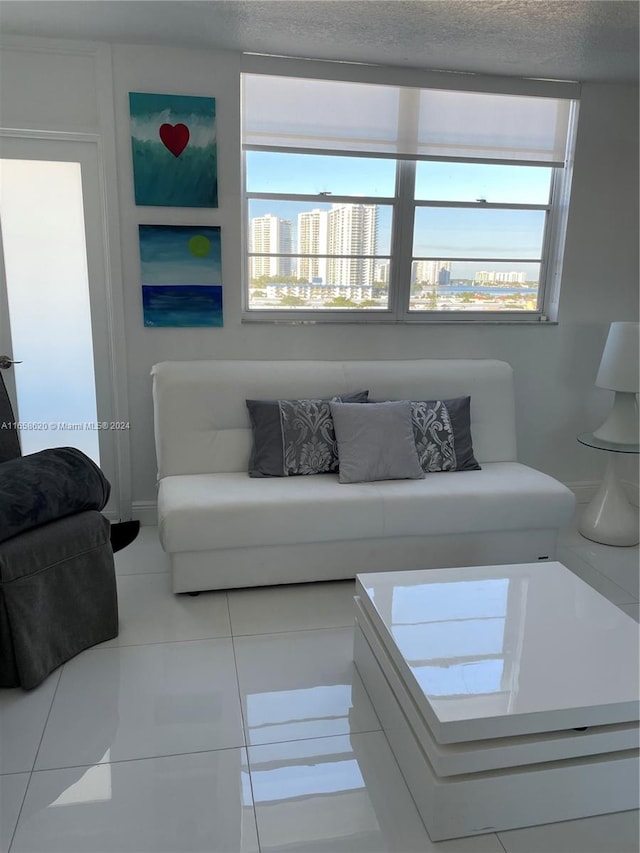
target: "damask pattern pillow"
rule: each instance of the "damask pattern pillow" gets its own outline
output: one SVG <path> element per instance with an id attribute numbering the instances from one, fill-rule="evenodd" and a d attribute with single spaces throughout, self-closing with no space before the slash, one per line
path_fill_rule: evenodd
<path id="1" fill-rule="evenodd" d="M 359 391 L 350 394 L 326 398 L 311 398 L 295 400 L 246 400 L 253 433 L 253 445 L 249 463 L 249 476 L 255 478 L 292 476 L 334 472 L 338 470 L 338 460 L 337 445 L 329 401 L 360 403 L 367 402 L 368 391 Z"/>
<path id="2" fill-rule="evenodd" d="M 470 396 L 445 400 L 421 401 L 411 401 L 413 430 L 421 468 L 425 473 L 450 471 L 477 470 L 481 468 L 474 456 L 470 425 Z"/>

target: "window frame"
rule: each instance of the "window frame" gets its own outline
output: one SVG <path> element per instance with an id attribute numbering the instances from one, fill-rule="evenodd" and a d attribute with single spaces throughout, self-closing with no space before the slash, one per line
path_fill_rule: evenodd
<path id="1" fill-rule="evenodd" d="M 445 314 L 448 318 L 452 315 L 461 320 L 477 320 L 489 315 L 489 319 L 506 317 L 514 322 L 540 321 L 540 316 L 544 314 L 545 300 L 547 289 L 546 274 L 548 267 L 548 247 L 550 242 L 551 214 L 554 197 L 554 187 L 562 170 L 555 167 L 545 166 L 552 171 L 547 204 L 528 204 L 493 202 L 466 202 L 416 199 L 414 189 L 413 206 L 413 214 L 419 208 L 438 208 L 474 210 L 511 210 L 544 211 L 545 215 L 540 258 L 511 258 L 446 257 L 442 256 L 434 257 L 412 255 L 411 261 L 434 260 L 456 262 L 473 262 L 486 264 L 521 263 L 540 263 L 540 270 L 536 306 L 533 310 L 519 309 L 511 311 L 504 309 L 497 311 L 467 311 L 417 310 L 410 307 L 411 296 L 410 292 L 411 282 L 409 282 L 409 294 L 404 301 L 403 322 L 411 322 L 437 319 Z M 461 161 L 434 158 L 431 162 L 451 162 L 456 163 Z"/>
<path id="2" fill-rule="evenodd" d="M 242 322 L 309 324 L 324 323 L 431 324 L 456 323 L 524 324 L 557 322 L 564 243 L 566 232 L 579 101 L 579 84 L 558 84 L 546 96 L 569 97 L 571 101 L 567 139 L 567 156 L 563 168 L 548 163 L 528 164 L 496 159 L 385 155 L 378 152 L 339 152 L 332 150 L 241 143 L 242 165 Z M 249 305 L 251 256 L 300 258 L 300 254 L 250 253 L 249 204 L 254 199 L 316 203 L 373 204 L 391 207 L 392 224 L 389 254 L 363 255 L 307 255 L 303 257 L 326 257 L 371 258 L 389 260 L 388 301 L 386 308 L 256 308 Z M 424 257 L 413 255 L 415 213 L 417 209 L 436 207 L 479 209 L 545 210 L 545 218 L 540 259 L 470 258 L 485 263 L 540 263 L 536 310 L 504 309 L 492 311 L 455 310 L 420 310 L 410 308 L 412 263 Z M 250 151 L 342 157 L 361 157 L 393 160 L 397 166 L 394 197 L 296 193 L 254 192 L 247 189 L 246 155 Z M 438 201 L 415 198 L 416 161 L 426 161 L 514 166 L 532 165 L 551 170 L 550 192 L 547 204 L 532 204 Z M 269 73 L 281 76 L 382 83 L 378 80 L 367 79 L 368 69 L 344 75 L 343 63 L 303 61 L 245 55 L 242 73 Z M 462 86 L 458 75 L 444 75 L 449 85 L 440 87 L 463 91 L 494 91 L 513 94 L 534 94 L 517 90 L 530 84 L 555 84 L 551 81 L 502 81 L 503 88 L 491 77 L 489 86 L 477 75 L 464 75 Z M 400 82 L 415 88 L 433 84 L 417 78 L 412 83 Z M 292 73 L 290 66 L 299 62 L 302 73 Z M 433 72 L 417 72 L 418 78 L 432 78 Z M 463 261 L 467 258 L 438 258 L 437 260 Z M 468 86 L 467 76 L 473 77 L 475 86 Z M 387 80 L 386 85 L 398 85 L 396 80 Z M 327 75 L 328 65 L 333 73 Z"/>
<path id="3" fill-rule="evenodd" d="M 252 314 L 266 315 L 265 320 L 272 318 L 280 321 L 302 319 L 306 321 L 325 318 L 328 314 L 331 321 L 339 317 L 356 314 L 360 317 L 359 322 L 365 321 L 368 316 L 373 314 L 378 322 L 397 322 L 391 303 L 392 290 L 389 282 L 389 298 L 386 308 L 346 308 L 306 309 L 302 308 L 264 309 L 249 308 L 250 270 L 251 257 L 269 257 L 298 259 L 302 258 L 344 259 L 355 260 L 360 259 L 389 260 L 391 270 L 393 266 L 393 226 L 396 220 L 395 211 L 398 196 L 360 196 L 313 194 L 274 193 L 254 192 L 247 191 L 245 180 L 244 197 L 244 227 L 246 246 L 244 253 L 243 295 L 246 306 L 242 310 Z M 308 202 L 312 204 L 329 203 L 366 205 L 367 204 L 390 207 L 392 211 L 392 229 L 389 252 L 382 252 L 375 255 L 355 254 L 346 255 L 340 254 L 312 254 L 251 252 L 249 245 L 250 222 L 249 217 L 249 203 L 254 199 L 280 201 Z M 260 146 L 246 146 L 243 152 L 243 173 L 246 173 L 246 150 L 265 150 Z M 295 153 L 288 149 L 282 149 L 277 153 Z M 304 154 L 310 153 L 305 149 Z"/>

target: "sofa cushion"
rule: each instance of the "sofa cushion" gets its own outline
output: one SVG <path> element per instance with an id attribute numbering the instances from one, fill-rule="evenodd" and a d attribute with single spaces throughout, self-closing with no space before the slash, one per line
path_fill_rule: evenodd
<path id="1" fill-rule="evenodd" d="M 169 552 L 201 551 L 239 547 L 293 544 L 414 535 L 449 534 L 485 531 L 556 529 L 570 522 L 576 499 L 571 491 L 552 477 L 516 462 L 485 463 L 482 470 L 430 475 L 424 479 L 351 484 L 348 489 L 339 484 L 337 474 L 306 477 L 251 479 L 244 473 L 177 475 L 163 478 L 160 484 L 158 502 L 159 533 L 164 549 Z"/>
<path id="2" fill-rule="evenodd" d="M 412 405 L 408 401 L 375 403 L 364 406 L 351 403 L 330 403 L 338 447 L 339 471 L 339 483 L 368 482 L 393 479 L 415 479 L 424 477 L 424 472 L 421 468 L 415 443 L 412 420 Z"/>
<path id="3" fill-rule="evenodd" d="M 293 400 L 245 400 L 251 422 L 253 441 L 249 463 L 249 476 L 257 478 L 315 474 L 332 472 L 338 470 L 338 460 L 336 438 L 329 403 L 331 399 L 356 403 L 366 402 L 369 391 L 360 391 L 331 398 L 313 398 Z"/>

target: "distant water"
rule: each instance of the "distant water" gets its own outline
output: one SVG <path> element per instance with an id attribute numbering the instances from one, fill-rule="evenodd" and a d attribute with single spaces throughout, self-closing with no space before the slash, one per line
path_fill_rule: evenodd
<path id="1" fill-rule="evenodd" d="M 465 293 L 469 292 L 478 294 L 505 295 L 521 294 L 526 295 L 531 294 L 535 295 L 538 290 L 538 286 L 526 287 L 509 287 L 478 285 L 442 285 L 434 286 L 426 285 L 425 290 L 428 294 L 435 287 L 437 294 L 443 296 L 448 294 Z"/>
<path id="2" fill-rule="evenodd" d="M 222 286 L 176 285 L 142 285 L 144 322 L 145 327 L 223 327 L 222 300 Z"/>

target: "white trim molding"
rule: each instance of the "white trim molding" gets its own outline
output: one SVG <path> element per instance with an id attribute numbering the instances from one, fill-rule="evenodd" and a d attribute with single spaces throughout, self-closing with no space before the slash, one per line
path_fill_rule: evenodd
<path id="1" fill-rule="evenodd" d="M 134 501 L 132 505 L 132 519 L 140 521 L 142 526 L 157 526 L 158 522 L 157 511 L 157 503 L 154 501 Z"/>
<path id="2" fill-rule="evenodd" d="M 565 483 L 566 486 L 574 492 L 578 504 L 588 504 L 595 495 L 600 485 L 600 481 L 584 481 L 582 482 Z M 631 504 L 638 507 L 640 503 L 639 496 L 639 484 L 623 479 L 622 484 L 623 488 Z"/>

